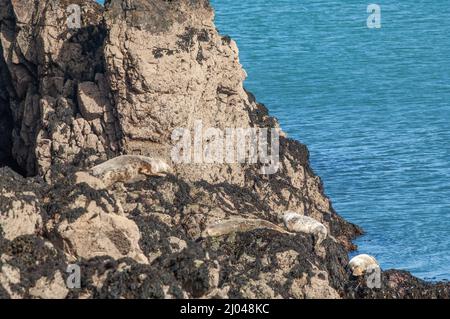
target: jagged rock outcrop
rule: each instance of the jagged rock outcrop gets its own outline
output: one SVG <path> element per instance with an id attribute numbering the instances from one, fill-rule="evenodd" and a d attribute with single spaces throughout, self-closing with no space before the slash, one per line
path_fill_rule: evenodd
<path id="1" fill-rule="evenodd" d="M 237 46 L 233 40 L 218 33 L 213 22 L 214 12 L 207 0 L 106 0 L 105 8 L 90 0 L 0 0 L 0 116 L 6 115 L 9 120 L 0 120 L 0 131 L 9 132 L 10 139 L 0 139 L 0 153 L 11 157 L 28 178 L 22 177 L 8 169 L 0 169 L 0 297 L 73 298 L 232 298 L 329 298 L 373 296 L 361 291 L 347 269 L 349 250 L 353 248 L 351 241 L 362 230 L 339 217 L 324 194 L 321 181 L 310 168 L 307 147 L 285 137 L 278 124 L 242 85 L 246 75 L 239 62 Z M 202 151 L 211 150 L 218 135 L 211 134 L 210 127 L 223 132 L 230 128 L 266 128 L 279 135 L 279 164 L 271 175 L 260 174 L 266 163 L 243 162 L 209 163 L 195 160 L 191 163 L 173 161 L 173 150 L 177 143 L 172 136 L 180 128 L 201 134 Z M 123 154 L 149 156 L 173 168 L 166 176 L 142 173 L 139 179 L 114 179 L 114 183 L 106 183 L 93 173 L 98 165 Z M 445 285 L 438 288 L 419 282 L 409 291 L 406 287 L 411 278 L 400 275 L 395 285 L 387 278 L 375 295 L 384 297 L 447 296 L 450 288 Z M 319 254 L 312 234 L 283 232 L 283 215 L 288 210 L 312 218 L 325 227 L 328 236 L 321 241 Z M 81 266 L 81 288 L 69 289 L 62 283 L 67 277 L 67 265 Z M 72 28 L 67 24 L 68 6 L 74 4 L 81 7 L 81 28 Z M 237 156 L 236 145 L 247 142 L 233 135 L 229 152 Z M 208 236 L 211 225 L 225 225 L 226 230 L 215 236 Z M 125 166 L 120 172 L 135 177 Z"/>

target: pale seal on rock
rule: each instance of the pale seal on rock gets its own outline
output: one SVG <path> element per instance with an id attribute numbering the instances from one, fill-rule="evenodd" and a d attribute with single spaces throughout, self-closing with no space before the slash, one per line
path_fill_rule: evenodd
<path id="1" fill-rule="evenodd" d="M 284 223 L 286 227 L 289 231 L 295 232 L 299 232 L 314 235 L 315 239 L 315 244 L 317 248 L 327 237 L 328 233 L 327 228 L 323 224 L 312 218 L 307 216 L 301 215 L 297 213 L 288 211 L 284 213 L 283 218 Z"/>
<path id="2" fill-rule="evenodd" d="M 349 267 L 352 272 L 353 276 L 362 276 L 368 269 L 372 269 L 376 267 L 379 267 L 377 260 L 373 257 L 369 255 L 365 254 L 361 254 L 352 258 L 349 263 Z"/>
<path id="3" fill-rule="evenodd" d="M 268 221 L 260 219 L 250 218 L 249 219 L 243 218 L 232 218 L 208 226 L 202 234 L 202 238 L 211 237 L 217 237 L 229 234 L 235 232 L 244 232 L 251 231 L 257 229 L 270 229 L 278 232 L 287 234 L 291 234 L 282 228 Z"/>
<path id="4" fill-rule="evenodd" d="M 107 187 L 111 186 L 117 182 L 122 182 L 126 183 L 136 181 L 144 178 L 147 176 L 164 176 L 171 171 L 171 167 L 165 162 L 162 159 L 136 155 L 123 155 L 114 158 L 92 168 L 91 173 L 96 177 L 102 180 Z"/>

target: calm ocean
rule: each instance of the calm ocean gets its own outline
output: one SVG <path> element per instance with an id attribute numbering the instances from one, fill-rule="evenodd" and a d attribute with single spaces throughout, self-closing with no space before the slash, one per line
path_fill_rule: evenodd
<path id="1" fill-rule="evenodd" d="M 450 280 L 450 11 L 450 1 L 423 0 L 417 1 L 373 1 L 381 6 L 381 29 L 368 29 L 366 23 L 368 2 L 359 1 L 293 0 L 212 0 L 216 13 L 216 23 L 222 34 L 230 34 L 239 44 L 241 61 L 249 75 L 246 85 L 280 122 L 289 136 L 309 145 L 313 168 L 324 181 L 326 193 L 330 196 L 338 213 L 347 219 L 363 227 L 367 234 L 356 241 L 360 253 L 373 254 L 379 261 L 383 269 L 395 268 L 407 270 L 420 277 L 431 280 Z"/>

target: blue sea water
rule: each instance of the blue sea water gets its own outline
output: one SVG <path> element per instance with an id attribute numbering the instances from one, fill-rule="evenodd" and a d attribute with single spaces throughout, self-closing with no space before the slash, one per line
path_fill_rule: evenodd
<path id="1" fill-rule="evenodd" d="M 381 6 L 381 29 L 368 29 L 366 23 L 368 2 L 359 1 L 297 0 L 212 0 L 216 13 L 216 23 L 221 33 L 230 35 L 238 42 L 241 62 L 249 75 L 245 84 L 279 121 L 289 136 L 307 144 L 311 152 L 312 167 L 323 179 L 327 195 L 331 198 L 338 213 L 364 228 L 366 235 L 358 239 L 359 253 L 373 254 L 379 261 L 383 269 L 396 268 L 410 271 L 417 276 L 430 280 L 450 280 L 450 5 L 450 1 L 423 0 L 419 1 L 373 1 Z"/>
<path id="2" fill-rule="evenodd" d="M 366 24 L 368 2 L 361 1 L 295 0 L 212 0 L 216 13 L 216 23 L 221 33 L 229 34 L 236 40 L 240 49 L 240 59 L 249 76 L 245 84 L 279 121 L 288 135 L 308 145 L 314 170 L 322 177 L 327 195 L 332 199 L 335 210 L 348 220 L 362 226 L 367 234 L 358 239 L 359 253 L 374 254 L 384 269 L 395 268 L 407 270 L 420 277 L 431 280 L 450 280 L 450 11 L 450 1 L 374 1 L 381 6 L 381 29 L 369 29 Z"/>

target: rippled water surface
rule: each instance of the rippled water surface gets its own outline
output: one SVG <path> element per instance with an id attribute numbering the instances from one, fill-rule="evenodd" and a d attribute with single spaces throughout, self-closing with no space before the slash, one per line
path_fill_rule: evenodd
<path id="1" fill-rule="evenodd" d="M 366 2 L 350 0 L 343 1 L 259 0 L 212 0 L 216 10 L 216 23 L 222 33 L 231 35 L 238 43 L 242 63 L 249 75 L 246 85 L 280 122 L 285 132 L 309 146 L 313 168 L 323 178 L 326 191 L 331 198 L 337 211 L 347 219 L 362 226 L 368 234 L 357 240 L 361 253 L 374 254 L 384 269 L 393 268 L 405 269 L 420 277 L 435 280 L 450 279 L 450 7 L 450 1 L 379 1 L 382 11 L 382 28 L 377 30 L 366 28 Z"/>

